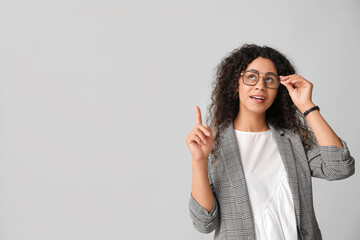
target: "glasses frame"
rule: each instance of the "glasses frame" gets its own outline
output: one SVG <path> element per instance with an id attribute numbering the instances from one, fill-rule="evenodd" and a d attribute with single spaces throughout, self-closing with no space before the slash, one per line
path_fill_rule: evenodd
<path id="1" fill-rule="evenodd" d="M 245 71 L 245 72 L 240 74 L 242 77 L 243 83 L 246 85 L 251 86 L 255 86 L 258 82 L 260 79 L 260 73 L 257 71 L 251 70 L 247 70 L 249 71 Z M 255 84 L 251 85 L 253 84 L 246 84 L 244 78 L 244 76 L 246 72 L 249 72 L 257 74 L 258 78 Z M 269 87 L 268 88 L 267 83 L 268 82 L 264 81 L 264 76 L 263 79 L 264 83 L 266 88 L 274 89 L 278 89 L 280 85 L 280 77 L 278 75 L 271 73 L 266 73 L 265 76 L 270 75 L 275 76 L 278 80 L 278 84 L 276 88 Z"/>

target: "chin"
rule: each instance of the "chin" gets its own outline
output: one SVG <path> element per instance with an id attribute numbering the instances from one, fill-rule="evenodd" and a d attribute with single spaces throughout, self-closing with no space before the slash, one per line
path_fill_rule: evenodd
<path id="1" fill-rule="evenodd" d="M 257 114 L 265 114 L 265 112 L 272 106 L 267 103 L 260 103 L 262 104 L 255 103 L 251 101 L 250 102 L 246 102 L 246 104 L 240 104 L 240 109 L 244 109 L 246 111 L 244 112 L 249 112 Z"/>
<path id="2" fill-rule="evenodd" d="M 252 112 L 259 114 L 264 114 L 270 106 L 256 106 L 258 107 L 253 107 L 250 109 L 248 109 Z"/>

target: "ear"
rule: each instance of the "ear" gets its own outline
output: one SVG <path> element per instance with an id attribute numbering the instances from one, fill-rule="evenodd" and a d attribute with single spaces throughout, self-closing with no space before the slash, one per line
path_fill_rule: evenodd
<path id="1" fill-rule="evenodd" d="M 236 100 L 238 98 L 239 94 L 239 90 L 237 87 L 233 93 L 233 96 Z"/>

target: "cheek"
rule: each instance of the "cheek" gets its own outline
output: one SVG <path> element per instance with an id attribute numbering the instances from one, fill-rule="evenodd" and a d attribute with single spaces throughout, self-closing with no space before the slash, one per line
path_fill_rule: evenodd
<path id="1" fill-rule="evenodd" d="M 243 101 L 245 101 L 248 97 L 250 94 L 249 92 L 251 92 L 245 88 L 240 88 L 239 91 L 239 98 Z"/>
<path id="2" fill-rule="evenodd" d="M 272 96 L 270 97 L 272 102 L 273 103 L 277 95 L 277 92 L 274 93 L 270 95 Z"/>

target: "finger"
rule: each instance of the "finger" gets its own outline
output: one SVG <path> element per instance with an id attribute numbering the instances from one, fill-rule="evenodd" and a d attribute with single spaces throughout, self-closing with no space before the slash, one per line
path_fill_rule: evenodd
<path id="1" fill-rule="evenodd" d="M 213 140 L 213 136 L 211 128 L 207 125 L 202 125 L 208 130 L 209 136 L 207 137 Z"/>
<path id="2" fill-rule="evenodd" d="M 203 132 L 199 129 L 198 128 L 195 132 L 195 133 L 201 140 L 205 145 L 207 141 L 206 138 L 206 137 Z"/>
<path id="3" fill-rule="evenodd" d="M 289 82 L 293 85 L 291 86 L 298 87 L 303 86 L 304 85 L 304 81 L 300 79 L 293 79 L 289 81 L 287 82 Z"/>
<path id="4" fill-rule="evenodd" d="M 294 88 L 290 82 L 282 81 L 281 80 L 281 84 L 283 84 L 289 92 L 291 92 L 295 89 Z"/>
<path id="5" fill-rule="evenodd" d="M 203 143 L 199 137 L 198 135 L 194 135 L 193 140 L 193 141 L 198 143 L 200 145 L 204 144 Z"/>
<path id="6" fill-rule="evenodd" d="M 200 138 L 195 134 L 191 134 L 186 140 L 187 144 L 189 145 L 195 143 L 199 144 L 199 146 L 202 142 Z"/>
<path id="7" fill-rule="evenodd" d="M 280 76 L 281 81 L 282 80 L 286 80 L 297 75 L 298 74 L 290 74 L 292 75 Z"/>
<path id="8" fill-rule="evenodd" d="M 297 78 L 297 76 L 288 76 L 283 78 L 282 79 L 281 77 L 280 82 L 284 82 L 288 83 Z"/>
<path id="9" fill-rule="evenodd" d="M 202 125 L 201 124 L 197 125 L 198 129 L 199 127 L 200 129 L 208 138 L 211 134 L 209 130 L 206 126 L 207 125 Z"/>
<path id="10" fill-rule="evenodd" d="M 309 86 L 313 84 L 312 83 L 303 78 L 296 78 L 290 81 L 293 83 L 300 83 L 305 86 Z"/>
<path id="11" fill-rule="evenodd" d="M 312 84 L 309 82 L 301 78 L 299 79 L 294 79 L 289 82 L 296 88 L 311 88 Z"/>
<path id="12" fill-rule="evenodd" d="M 291 74 L 293 75 L 284 76 L 280 76 L 280 80 L 283 81 L 287 81 L 296 79 L 298 80 L 302 80 L 306 82 L 310 83 L 309 81 L 300 75 L 296 74 Z"/>
<path id="13" fill-rule="evenodd" d="M 197 106 L 195 106 L 196 112 L 196 124 L 202 124 L 201 112 L 199 107 Z"/>
<path id="14" fill-rule="evenodd" d="M 286 76 L 288 77 L 280 78 L 280 81 L 288 82 L 289 81 L 297 77 L 295 76 Z"/>
<path id="15" fill-rule="evenodd" d="M 280 76 L 280 81 L 285 81 L 290 78 L 290 75 L 286 76 Z"/>

